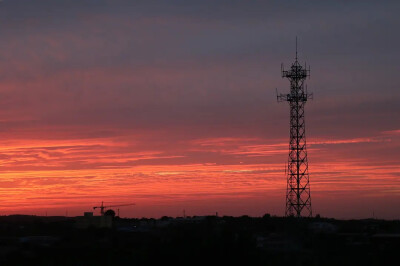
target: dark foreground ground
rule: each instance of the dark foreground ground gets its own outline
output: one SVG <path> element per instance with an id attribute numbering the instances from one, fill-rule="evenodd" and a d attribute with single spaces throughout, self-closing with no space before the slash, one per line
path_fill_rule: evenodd
<path id="1" fill-rule="evenodd" d="M 0 265 L 171 265 L 335 265 L 398 265 L 400 252 L 400 221 L 364 220 L 352 220 L 346 221 L 320 218 L 304 219 L 273 217 L 266 215 L 261 218 L 239 217 L 195 217 L 174 219 L 165 217 L 159 220 L 149 219 L 114 219 L 113 228 L 98 228 L 76 229 L 74 217 L 0 216 Z"/>

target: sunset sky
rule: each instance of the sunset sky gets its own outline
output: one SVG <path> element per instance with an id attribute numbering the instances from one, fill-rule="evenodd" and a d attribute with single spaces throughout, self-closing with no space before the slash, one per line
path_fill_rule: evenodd
<path id="1" fill-rule="evenodd" d="M 307 80 L 308 90 L 314 92 L 314 100 L 306 103 L 306 126 L 313 213 L 336 218 L 365 218 L 374 216 L 387 219 L 400 219 L 400 88 L 398 78 L 400 70 L 400 1 L 222 1 L 206 0 L 135 1 L 115 0 L 2 0 L 0 4 L 0 214 L 79 215 L 104 201 L 105 204 L 137 203 L 120 209 L 122 217 L 142 217 L 181 216 L 184 209 L 187 215 L 243 215 L 260 216 L 266 213 L 284 215 L 285 208 L 286 178 L 284 170 L 288 155 L 289 127 L 289 107 L 287 103 L 276 103 L 276 87 L 281 94 L 289 91 L 289 82 L 281 78 L 280 68 L 282 61 L 287 67 L 293 62 L 295 54 L 295 37 L 299 39 L 299 60 L 311 65 L 311 78 Z"/>

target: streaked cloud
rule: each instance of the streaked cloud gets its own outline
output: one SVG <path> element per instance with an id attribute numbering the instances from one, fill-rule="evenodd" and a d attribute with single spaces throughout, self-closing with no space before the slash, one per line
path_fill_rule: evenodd
<path id="1" fill-rule="evenodd" d="M 180 215 L 183 207 L 195 214 L 242 214 L 261 215 L 266 212 L 282 215 L 286 185 L 284 171 L 287 159 L 289 112 L 287 104 L 276 104 L 275 87 L 285 93 L 290 85 L 280 77 L 280 63 L 288 65 L 294 58 L 294 38 L 298 35 L 300 60 L 311 64 L 312 75 L 307 88 L 314 92 L 315 100 L 306 104 L 307 136 L 314 211 L 327 216 L 348 217 L 367 217 L 373 208 L 382 210 L 382 217 L 399 218 L 400 214 L 384 206 L 399 202 L 399 134 L 400 92 L 393 78 L 399 70 L 400 54 L 399 49 L 400 37 L 391 31 L 400 25 L 397 1 L 358 1 L 342 3 L 335 1 L 309 1 L 305 3 L 253 1 L 128 1 L 122 0 L 46 1 L 12 0 L 0 4 L 0 158 L 0 214 L 23 212 L 64 214 L 67 208 L 71 216 L 102 202 L 138 202 L 125 213 L 130 216 Z"/>

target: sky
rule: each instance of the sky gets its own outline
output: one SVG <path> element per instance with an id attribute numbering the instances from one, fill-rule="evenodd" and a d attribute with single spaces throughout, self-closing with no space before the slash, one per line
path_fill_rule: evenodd
<path id="1" fill-rule="evenodd" d="M 284 215 L 286 186 L 285 166 L 289 143 L 289 105 L 276 102 L 276 92 L 287 93 L 290 82 L 281 78 L 281 62 L 287 67 L 294 61 L 296 35 L 298 39 L 299 61 L 311 66 L 311 77 L 307 79 L 308 91 L 314 92 L 314 99 L 306 104 L 306 128 L 313 213 L 326 217 L 346 219 L 375 217 L 400 220 L 400 89 L 397 81 L 400 70 L 399 1 L 203 1 L 47 0 L 2 0 L 0 4 L 0 214 L 79 215 L 104 201 L 104 205 L 132 203 L 137 205 L 119 208 L 121 217 L 151 217 L 191 215 L 242 215 L 261 216 L 265 214 Z"/>

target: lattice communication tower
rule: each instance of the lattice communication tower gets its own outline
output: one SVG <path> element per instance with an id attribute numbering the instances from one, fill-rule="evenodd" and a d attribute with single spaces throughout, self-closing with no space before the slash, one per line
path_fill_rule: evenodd
<path id="1" fill-rule="evenodd" d="M 307 92 L 307 88 L 305 84 L 305 79 L 310 76 L 310 69 L 305 63 L 303 67 L 298 61 L 297 52 L 297 37 L 296 40 L 296 56 L 295 61 L 291 66 L 289 70 L 285 70 L 282 63 L 281 68 L 282 78 L 287 78 L 290 82 L 290 94 L 277 94 L 277 98 L 278 102 L 287 101 L 290 107 L 290 131 L 289 154 L 287 168 L 286 208 L 285 213 L 286 216 L 304 217 L 312 217 L 312 213 L 310 187 L 306 144 L 304 107 L 307 100 L 313 98 L 313 94 Z"/>

